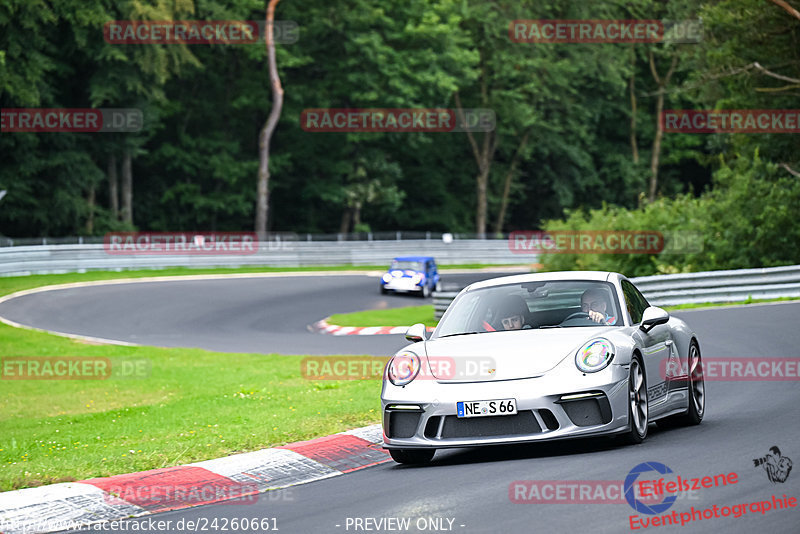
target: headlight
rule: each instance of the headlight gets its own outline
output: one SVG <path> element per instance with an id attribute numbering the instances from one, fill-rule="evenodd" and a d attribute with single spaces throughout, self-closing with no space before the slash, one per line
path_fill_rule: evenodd
<path id="1" fill-rule="evenodd" d="M 386 273 L 382 275 L 382 280 L 387 283 L 391 281 L 393 277 L 392 276 L 392 275 L 388 273 Z"/>
<path id="2" fill-rule="evenodd" d="M 412 283 L 417 284 L 424 280 L 425 276 L 424 275 L 419 273 L 416 273 L 411 277 Z"/>
<path id="3" fill-rule="evenodd" d="M 421 366 L 419 357 L 411 351 L 404 351 L 394 356 L 387 366 L 387 375 L 390 382 L 397 386 L 403 386 L 413 381 L 419 372 Z"/>
<path id="4" fill-rule="evenodd" d="M 591 373 L 599 371 L 608 366 L 614 358 L 615 348 L 611 342 L 605 339 L 602 338 L 588 341 L 584 346 L 580 348 L 576 354 L 575 361 L 577 368 L 584 373 Z"/>

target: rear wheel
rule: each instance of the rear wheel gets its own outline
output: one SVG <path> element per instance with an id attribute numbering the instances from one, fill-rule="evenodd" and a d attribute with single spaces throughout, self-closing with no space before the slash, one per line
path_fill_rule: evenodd
<path id="1" fill-rule="evenodd" d="M 424 464 L 430 462 L 435 453 L 435 449 L 390 449 L 389 452 L 394 461 L 401 464 Z"/>
<path id="2" fill-rule="evenodd" d="M 644 369 L 638 356 L 635 356 L 631 361 L 629 372 L 628 397 L 628 418 L 630 426 L 629 432 L 623 436 L 628 443 L 636 444 L 641 443 L 646 438 L 649 421 L 649 408 L 648 403 L 646 378 Z"/>
<path id="3" fill-rule="evenodd" d="M 704 415 L 705 401 L 705 392 L 703 375 L 701 354 L 697 342 L 693 340 L 690 344 L 688 358 L 688 398 L 688 407 L 686 413 L 670 417 L 658 422 L 659 426 L 666 428 L 696 425 L 702 421 Z"/>

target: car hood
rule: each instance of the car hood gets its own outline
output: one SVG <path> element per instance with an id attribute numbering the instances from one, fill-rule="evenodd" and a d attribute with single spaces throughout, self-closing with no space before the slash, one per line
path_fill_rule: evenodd
<path id="1" fill-rule="evenodd" d="M 425 343 L 430 373 L 436 379 L 449 382 L 473 382 L 518 379 L 540 376 L 552 369 L 566 358 L 573 357 L 578 349 L 587 341 L 612 331 L 614 327 L 603 326 L 599 327 L 578 327 L 494 332 L 439 338 Z"/>

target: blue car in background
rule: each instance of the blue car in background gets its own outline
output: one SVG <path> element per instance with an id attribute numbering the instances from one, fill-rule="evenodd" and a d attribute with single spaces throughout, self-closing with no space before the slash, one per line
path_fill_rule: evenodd
<path id="1" fill-rule="evenodd" d="M 440 278 L 434 258 L 427 256 L 409 256 L 407 257 L 395 257 L 387 272 L 382 275 L 380 283 L 381 293 L 385 294 L 391 291 L 398 292 L 413 292 L 424 298 L 429 297 L 434 290 L 440 290 Z"/>

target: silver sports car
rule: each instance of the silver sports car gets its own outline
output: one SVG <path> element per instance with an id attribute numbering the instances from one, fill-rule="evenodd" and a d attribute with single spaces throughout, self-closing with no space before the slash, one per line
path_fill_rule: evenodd
<path id="1" fill-rule="evenodd" d="M 405 337 L 413 343 L 394 355 L 386 367 L 381 395 L 384 445 L 398 463 L 424 463 L 431 460 L 436 449 L 526 442 L 615 434 L 634 444 L 645 440 L 650 422 L 658 421 L 660 425 L 697 424 L 703 419 L 705 400 L 699 341 L 686 323 L 651 305 L 626 277 L 617 273 L 587 271 L 531 274 L 498 278 L 476 283 L 460 291 L 429 338 L 422 323 L 410 328 Z"/>

